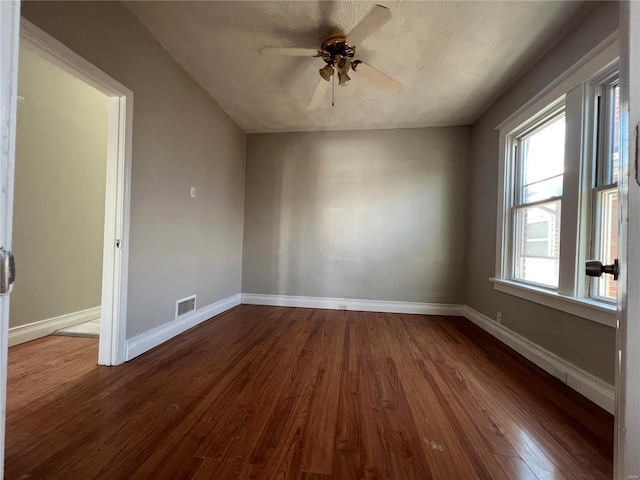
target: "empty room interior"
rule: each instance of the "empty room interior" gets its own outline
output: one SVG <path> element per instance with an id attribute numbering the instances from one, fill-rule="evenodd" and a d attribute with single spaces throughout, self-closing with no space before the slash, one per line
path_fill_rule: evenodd
<path id="1" fill-rule="evenodd" d="M 4 470 L 6 479 L 528 479 L 611 479 L 614 474 L 617 274 L 585 273 L 584 262 L 595 258 L 613 266 L 618 256 L 618 185 L 620 166 L 620 3 L 613 1 L 345 2 L 267 1 L 22 2 L 14 225 L 17 274 L 11 300 Z M 53 333 L 93 321 L 100 332 L 59 335 Z"/>

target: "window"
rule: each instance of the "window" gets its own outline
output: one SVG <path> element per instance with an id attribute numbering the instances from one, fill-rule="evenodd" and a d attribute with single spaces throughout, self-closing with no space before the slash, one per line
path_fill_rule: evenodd
<path id="1" fill-rule="evenodd" d="M 515 183 L 515 198 L 512 210 L 512 229 L 514 233 L 513 244 L 512 277 L 517 280 L 554 288 L 558 286 L 560 244 L 560 220 L 563 184 L 565 129 L 565 121 L 564 110 L 534 126 L 531 130 L 515 138 L 513 143 L 516 178 Z"/>
<path id="2" fill-rule="evenodd" d="M 617 172 L 619 161 L 619 83 L 617 71 L 618 51 L 617 40 L 613 39 L 609 44 L 600 46 L 590 58 L 585 58 L 498 127 L 500 131 L 500 154 L 496 267 L 494 287 L 498 290 L 615 327 L 615 312 L 616 282 L 609 276 L 591 280 L 584 273 L 585 261 L 592 258 L 611 264 L 617 255 L 618 216 Z"/>
<path id="3" fill-rule="evenodd" d="M 615 73 L 596 85 L 595 112 L 595 129 L 594 136 L 597 142 L 592 200 L 593 222 L 592 257 L 600 260 L 606 264 L 611 264 L 617 257 L 618 217 L 618 168 L 619 164 L 620 126 L 619 97 L 619 76 Z M 617 284 L 610 275 L 591 279 L 590 296 L 596 299 L 608 301 L 615 301 L 617 294 Z"/>

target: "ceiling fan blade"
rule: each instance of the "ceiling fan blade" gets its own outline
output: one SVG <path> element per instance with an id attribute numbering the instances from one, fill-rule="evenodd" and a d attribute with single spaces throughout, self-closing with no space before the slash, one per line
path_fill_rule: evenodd
<path id="1" fill-rule="evenodd" d="M 310 102 L 308 106 L 308 110 L 314 110 L 320 108 L 326 99 L 327 95 L 331 82 L 325 80 L 320 78 L 318 83 L 315 89 L 312 97 Z"/>
<path id="2" fill-rule="evenodd" d="M 265 55 L 291 56 L 298 57 L 314 57 L 318 55 L 318 49 L 310 48 L 282 47 L 263 46 L 260 50 L 260 54 Z"/>
<path id="3" fill-rule="evenodd" d="M 403 90 L 403 86 L 401 83 L 382 72 L 364 63 L 359 63 L 356 68 L 352 70 L 355 74 L 368 79 L 368 80 L 379 88 L 394 93 L 401 93 Z"/>
<path id="4" fill-rule="evenodd" d="M 362 41 L 377 30 L 383 25 L 391 19 L 391 11 L 386 7 L 377 4 L 353 29 L 347 36 L 347 43 L 352 46 L 356 46 L 360 45 Z"/>

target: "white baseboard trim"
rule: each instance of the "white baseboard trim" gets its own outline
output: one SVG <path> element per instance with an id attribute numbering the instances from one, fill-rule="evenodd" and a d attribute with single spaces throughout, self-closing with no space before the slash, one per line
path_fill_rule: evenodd
<path id="1" fill-rule="evenodd" d="M 465 305 L 405 302 L 369 300 L 341 298 L 313 297 L 242 293 L 242 303 L 246 304 L 293 307 L 374 312 L 436 315 L 465 316 Z"/>
<path id="2" fill-rule="evenodd" d="M 562 381 L 576 391 L 613 415 L 615 408 L 615 391 L 614 386 L 607 383 L 545 349 L 471 308 L 466 305 L 464 316 L 478 326 L 547 372 Z"/>
<path id="3" fill-rule="evenodd" d="M 101 306 L 88 309 L 43 320 L 20 326 L 13 327 L 9 329 L 9 347 L 40 338 L 49 335 L 57 330 L 96 319 L 101 317 Z"/>
<path id="4" fill-rule="evenodd" d="M 127 340 L 126 345 L 126 361 L 130 360 L 195 326 L 241 303 L 241 294 L 237 294 L 204 307 L 198 309 L 190 313 L 179 319 L 174 320 Z"/>

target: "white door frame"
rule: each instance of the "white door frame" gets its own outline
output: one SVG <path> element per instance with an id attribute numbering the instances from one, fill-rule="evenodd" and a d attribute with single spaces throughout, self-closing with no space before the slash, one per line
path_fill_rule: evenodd
<path id="1" fill-rule="evenodd" d="M 0 1 L 0 246 L 10 250 L 11 246 L 13 203 L 13 189 L 17 100 L 17 84 L 19 45 L 20 5 L 19 0 Z M 9 295 L 1 295 L 0 300 L 0 459 L 0 478 L 4 478 L 5 428 L 8 337 L 9 313 Z"/>
<path id="2" fill-rule="evenodd" d="M 637 141 L 636 126 L 640 124 L 640 2 L 620 2 L 621 14 L 621 95 L 620 102 L 622 142 L 621 159 L 627 159 L 622 162 L 620 193 L 621 227 L 619 237 L 619 248 L 621 271 L 619 282 L 616 377 L 616 389 L 614 478 L 622 480 L 640 479 L 640 294 L 640 208 L 640 187 L 637 166 Z"/>
<path id="3" fill-rule="evenodd" d="M 54 38 L 22 17 L 20 31 L 20 43 L 29 49 L 105 94 L 109 97 L 108 143 L 106 169 L 105 217 L 100 334 L 98 364 L 103 365 L 118 365 L 126 361 L 126 330 L 129 228 L 133 92 L 84 59 Z M 19 279 L 19 259 L 16 259 L 18 273 L 15 277 Z"/>

